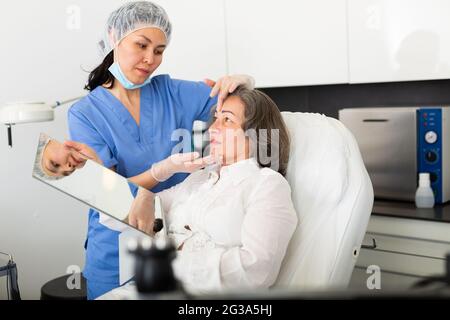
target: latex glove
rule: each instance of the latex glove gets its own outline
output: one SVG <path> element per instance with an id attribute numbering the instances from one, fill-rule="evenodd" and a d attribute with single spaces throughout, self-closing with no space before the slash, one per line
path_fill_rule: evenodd
<path id="1" fill-rule="evenodd" d="M 129 214 L 126 220 L 131 226 L 135 227 L 144 232 L 150 235 L 154 235 L 153 225 L 155 220 L 154 195 L 153 193 L 145 189 L 146 188 L 139 187 L 139 189 L 130 209 Z"/>
<path id="2" fill-rule="evenodd" d="M 85 144 L 73 141 L 65 141 L 64 144 L 69 149 L 73 150 L 72 155 L 77 161 L 85 163 L 88 159 L 92 160 L 102 165 L 104 165 L 103 164 L 102 160 L 101 160 L 93 149 Z"/>
<path id="3" fill-rule="evenodd" d="M 223 102 L 228 95 L 229 94 L 235 91 L 237 87 L 241 86 L 245 86 L 247 89 L 252 90 L 255 88 L 255 80 L 251 76 L 245 75 L 232 75 L 230 76 L 226 76 L 221 78 L 216 82 L 209 79 L 205 79 L 206 84 L 213 87 L 211 91 L 210 96 L 211 97 L 218 95 L 217 111 L 221 111 Z"/>
<path id="4" fill-rule="evenodd" d="M 151 167 L 150 172 L 153 177 L 156 181 L 161 182 L 165 181 L 169 178 L 176 173 L 191 173 L 203 168 L 214 162 L 214 157 L 208 156 L 203 158 L 199 158 L 200 154 L 197 152 L 193 152 L 191 153 L 186 153 L 174 154 L 166 159 L 159 162 L 155 164 Z"/>

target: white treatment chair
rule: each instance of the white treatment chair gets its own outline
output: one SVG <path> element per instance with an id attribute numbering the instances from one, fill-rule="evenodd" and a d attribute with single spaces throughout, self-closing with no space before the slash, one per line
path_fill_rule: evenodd
<path id="1" fill-rule="evenodd" d="M 362 160 L 356 140 L 346 127 L 338 120 L 319 114 L 282 112 L 291 136 L 291 154 L 286 178 L 289 182 L 292 190 L 292 197 L 299 219 L 299 224 L 291 241 L 275 286 L 280 287 L 298 287 L 302 289 L 342 288 L 348 286 L 368 223 L 373 204 L 373 190 L 371 182 Z M 135 235 L 135 231 L 121 233 L 119 240 L 120 252 L 121 283 L 127 280 L 132 276 L 132 259 L 126 251 L 126 242 Z"/>
<path id="2" fill-rule="evenodd" d="M 276 285 L 284 287 L 298 287 L 302 289 L 344 288 L 348 286 L 369 220 L 374 200 L 372 185 L 361 156 L 356 140 L 346 127 L 338 120 L 319 114 L 282 112 L 283 116 L 291 136 L 291 153 L 286 177 L 292 189 L 292 197 L 299 219 L 299 224 L 289 245 Z"/>

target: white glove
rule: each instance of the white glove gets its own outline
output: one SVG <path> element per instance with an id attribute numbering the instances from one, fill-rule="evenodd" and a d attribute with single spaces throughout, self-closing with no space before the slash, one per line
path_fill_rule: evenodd
<path id="1" fill-rule="evenodd" d="M 155 218 L 154 197 L 153 193 L 141 187 L 139 187 L 136 197 L 133 201 L 130 210 L 128 217 L 128 222 L 129 224 L 150 235 L 153 235 L 153 229 Z"/>
<path id="2" fill-rule="evenodd" d="M 203 158 L 199 158 L 200 154 L 197 152 L 191 152 L 193 153 L 174 154 L 164 160 L 154 164 L 153 165 L 150 170 L 151 174 L 156 181 L 161 182 L 165 181 L 169 178 L 176 173 L 191 173 L 203 168 L 214 162 L 214 157 L 208 156 Z"/>

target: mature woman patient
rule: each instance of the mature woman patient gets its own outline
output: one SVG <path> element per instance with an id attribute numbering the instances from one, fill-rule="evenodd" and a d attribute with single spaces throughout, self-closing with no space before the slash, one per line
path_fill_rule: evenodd
<path id="1" fill-rule="evenodd" d="M 289 154 L 289 135 L 276 104 L 266 95 L 259 91 L 239 88 L 226 99 L 220 112 L 214 110 L 213 122 L 209 128 L 210 140 L 210 154 L 217 160 L 218 164 L 193 173 L 183 182 L 158 194 L 161 198 L 170 236 L 174 241 L 178 249 L 178 254 L 174 265 L 176 274 L 182 281 L 188 291 L 201 292 L 226 289 L 266 287 L 272 286 L 276 280 L 289 242 L 297 226 L 297 216 L 292 202 L 289 184 L 283 176 L 286 172 Z M 141 210 L 149 207 L 153 200 L 154 195 L 141 187 L 133 207 L 140 211 L 131 215 L 137 217 L 149 214 L 148 210 Z"/>

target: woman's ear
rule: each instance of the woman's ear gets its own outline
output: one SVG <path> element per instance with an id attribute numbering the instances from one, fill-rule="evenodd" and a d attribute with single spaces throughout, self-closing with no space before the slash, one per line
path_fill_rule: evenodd
<path id="1" fill-rule="evenodd" d="M 118 47 L 117 47 L 113 49 L 113 63 L 117 63 L 116 62 L 118 63 L 118 58 L 117 54 L 118 56 L 117 50 L 118 52 Z"/>
<path id="2" fill-rule="evenodd" d="M 110 43 L 110 48 L 114 48 L 113 49 L 116 47 L 116 43 L 115 42 L 119 40 L 117 39 L 116 38 L 114 30 L 111 30 L 108 35 L 109 45 Z"/>

